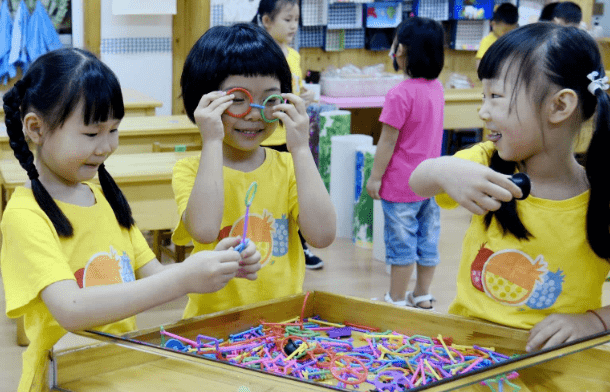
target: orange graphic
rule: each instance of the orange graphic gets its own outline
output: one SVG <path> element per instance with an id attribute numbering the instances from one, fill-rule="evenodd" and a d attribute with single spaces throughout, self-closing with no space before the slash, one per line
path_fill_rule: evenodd
<path id="1" fill-rule="evenodd" d="M 484 265 L 482 273 L 482 282 L 485 292 L 490 296 L 501 303 L 513 305 L 519 305 L 526 302 L 534 290 L 535 285 L 537 281 L 543 284 L 542 275 L 547 272 L 547 264 L 541 255 L 534 261 L 526 254 L 517 250 L 504 250 L 493 254 Z"/>
<path id="2" fill-rule="evenodd" d="M 111 253 L 103 252 L 93 255 L 84 269 L 81 269 L 75 272 L 75 276 L 80 287 L 88 287 L 100 285 L 105 285 L 119 283 L 123 281 L 121 276 L 120 265 L 120 259 L 117 255 L 116 251 L 111 246 Z"/>
<path id="3" fill-rule="evenodd" d="M 263 266 L 268 261 L 269 261 L 272 255 L 274 226 L 275 220 L 272 214 L 265 209 L 262 216 L 250 213 L 248 219 L 247 233 L 246 236 L 255 243 L 257 248 L 261 254 L 261 260 L 260 262 Z M 242 217 L 234 223 L 229 236 L 243 235 L 244 217 Z"/>

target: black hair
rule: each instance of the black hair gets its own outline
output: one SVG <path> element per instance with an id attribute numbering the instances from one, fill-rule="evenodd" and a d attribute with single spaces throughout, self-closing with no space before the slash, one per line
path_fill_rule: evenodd
<path id="1" fill-rule="evenodd" d="M 578 25 L 582 20 L 582 12 L 581 7 L 577 4 L 573 2 L 569 1 L 557 3 L 557 4 L 553 11 L 551 21 L 555 18 L 561 19 L 567 23 L 570 23 Z"/>
<path id="2" fill-rule="evenodd" d="M 52 222 L 60 237 L 72 237 L 73 227 L 41 182 L 34 161 L 34 154 L 30 151 L 22 129 L 22 121 L 27 113 L 33 112 L 39 115 L 51 132 L 62 126 L 78 106 L 82 102 L 84 116 L 83 120 L 85 125 L 93 124 L 106 121 L 110 118 L 120 120 L 124 115 L 124 107 L 120 84 L 112 71 L 91 53 L 84 50 L 73 48 L 63 48 L 46 53 L 35 60 L 20 80 L 3 96 L 5 115 L 5 122 L 10 145 L 21 165 L 27 172 L 36 201 Z M 99 179 L 103 192 L 112 208 L 120 225 L 129 229 L 134 223 L 130 208 L 124 196 L 102 163 L 98 170 Z"/>
<path id="3" fill-rule="evenodd" d="M 248 77 L 259 76 L 270 76 L 279 79 L 281 92 L 286 93 L 292 92 L 291 72 L 286 59 L 280 47 L 270 35 L 263 28 L 251 23 L 239 23 L 229 26 L 215 26 L 204 33 L 191 49 L 186 59 L 181 76 L 181 86 L 183 100 L 187 116 L 195 123 L 194 112 L 197 107 L 202 96 L 212 91 L 218 90 L 223 81 L 231 75 L 240 75 Z"/>
<path id="4" fill-rule="evenodd" d="M 596 113 L 595 128 L 586 155 L 585 168 L 590 187 L 590 198 L 587 211 L 586 226 L 588 240 L 591 247 L 598 256 L 606 259 L 610 258 L 610 193 L 607 175 L 609 160 L 607 149 L 610 144 L 610 101 L 605 91 L 597 88 L 592 94 L 588 89 L 590 82 L 588 75 L 595 71 L 599 74 L 596 78 L 602 78 L 605 74 L 601 56 L 596 42 L 587 32 L 575 27 L 566 27 L 544 22 L 531 24 L 519 28 L 499 38 L 484 55 L 478 69 L 479 79 L 498 79 L 503 69 L 519 70 L 512 99 L 516 99 L 516 92 L 521 88 L 532 94 L 532 104 L 538 102 L 540 106 L 545 98 L 552 92 L 553 87 L 572 89 L 577 95 L 579 104 L 578 109 L 584 122 Z M 516 204 L 506 202 L 497 212 L 488 212 L 484 218 L 488 226 L 493 217 L 497 218 L 505 233 L 509 232 L 520 239 L 526 239 L 531 235 L 523 226 L 516 212 Z M 505 174 L 513 174 L 518 163 L 503 161 L 495 151 L 490 167 L 495 170 Z"/>
<path id="5" fill-rule="evenodd" d="M 502 22 L 506 24 L 511 25 L 517 24 L 518 20 L 518 10 L 516 6 L 510 3 L 502 3 L 497 6 L 493 13 L 492 20 L 498 22 Z"/>
<path id="6" fill-rule="evenodd" d="M 548 4 L 544 6 L 541 12 L 541 14 L 539 18 L 539 22 L 545 21 L 552 22 L 553 20 L 553 14 L 555 7 L 560 3 L 556 2 L 554 2 Z"/>
<path id="7" fill-rule="evenodd" d="M 442 71 L 444 64 L 444 30 L 440 23 L 429 18 L 415 17 L 405 19 L 398 27 L 395 40 L 396 46 L 401 43 L 406 50 L 407 61 L 405 73 L 412 78 L 424 78 L 430 80 L 436 79 Z"/>
<path id="8" fill-rule="evenodd" d="M 285 5 L 295 5 L 299 6 L 299 0 L 261 0 L 258 7 L 257 12 L 252 21 L 252 23 L 261 25 L 263 16 L 268 15 L 271 20 L 273 21 L 277 15 Z"/>

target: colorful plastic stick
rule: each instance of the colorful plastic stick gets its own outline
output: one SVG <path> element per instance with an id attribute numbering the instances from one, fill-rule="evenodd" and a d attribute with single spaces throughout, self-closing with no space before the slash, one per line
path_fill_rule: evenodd
<path id="1" fill-rule="evenodd" d="M 249 209 L 252 203 L 256 193 L 257 187 L 257 183 L 255 180 L 249 187 L 245 197 L 246 213 L 245 213 L 243 234 L 241 242 L 236 248 L 236 251 L 240 252 L 248 245 L 247 238 L 247 230 L 249 213 Z"/>

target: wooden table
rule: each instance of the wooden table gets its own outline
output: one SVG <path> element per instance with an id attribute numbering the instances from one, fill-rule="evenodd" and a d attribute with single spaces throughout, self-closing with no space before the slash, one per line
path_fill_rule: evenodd
<path id="1" fill-rule="evenodd" d="M 445 106 L 443 127 L 447 130 L 470 129 L 483 127 L 483 122 L 477 114 L 482 102 L 482 89 L 474 88 L 476 89 L 453 89 L 445 90 Z M 335 104 L 342 109 L 348 109 L 352 114 L 352 128 L 351 133 L 362 134 L 367 134 L 373 136 L 375 145 L 381 132 L 381 124 L 379 120 L 381 109 L 385 101 L 385 96 L 365 97 L 334 97 L 320 96 L 320 102 L 331 104 Z"/>
<path id="2" fill-rule="evenodd" d="M 200 334 L 222 339 L 260 324 L 261 319 L 267 322 L 282 322 L 302 314 L 307 318 L 317 314 L 324 320 L 340 323 L 348 322 L 411 335 L 452 337 L 455 344 L 490 346 L 502 354 L 520 356 L 495 366 L 424 387 L 428 391 L 443 391 L 452 390 L 485 392 L 491 389 L 480 385 L 479 381 L 517 370 L 520 376 L 512 382 L 520 386 L 522 392 L 610 391 L 610 374 L 607 370 L 610 352 L 607 346 L 595 347 L 610 341 L 609 333 L 593 336 L 589 339 L 529 355 L 522 352 L 529 332 L 470 319 L 372 301 L 321 292 L 312 292 L 303 307 L 304 295 L 298 295 L 202 316 L 164 326 L 165 330 L 193 340 Z M 86 336 L 104 343 L 54 353 L 53 360 L 55 371 L 54 385 L 62 390 L 87 391 L 130 391 L 175 390 L 299 392 L 329 391 L 328 386 L 234 366 L 226 363 L 185 354 L 161 347 L 158 327 L 129 334 L 123 337 L 85 332 Z M 358 390 L 369 391 L 370 384 Z"/>
<path id="3" fill-rule="evenodd" d="M 178 221 L 176 204 L 171 186 L 171 181 L 173 166 L 180 159 L 198 154 L 200 152 L 168 152 L 152 153 L 115 154 L 109 157 L 105 163 L 107 169 L 123 192 L 130 204 L 135 221 L 141 230 L 155 230 L 173 228 Z M 0 163 L 0 176 L 2 195 L 2 211 L 16 187 L 21 186 L 28 178 L 16 159 L 2 159 Z"/>
<path id="4" fill-rule="evenodd" d="M 128 88 L 123 88 L 122 90 L 125 109 L 125 116 L 154 116 L 156 113 L 156 108 L 162 106 L 162 102 L 138 91 Z M 4 123 L 5 113 L 2 103 L 2 99 L 0 96 L 0 122 Z"/>
<path id="5" fill-rule="evenodd" d="M 152 147 L 154 142 L 159 142 L 164 145 L 201 145 L 201 138 L 200 133 L 196 125 L 191 122 L 186 115 L 165 115 L 163 116 L 148 116 L 124 117 L 119 126 L 119 146 L 115 154 L 152 152 Z M 13 152 L 10 147 L 5 125 L 0 123 L 0 160 L 9 157 L 13 157 Z"/>

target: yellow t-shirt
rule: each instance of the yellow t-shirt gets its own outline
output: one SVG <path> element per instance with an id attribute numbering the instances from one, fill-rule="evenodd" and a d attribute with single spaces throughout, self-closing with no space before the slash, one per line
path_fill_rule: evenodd
<path id="1" fill-rule="evenodd" d="M 299 53 L 290 47 L 288 47 L 288 53 L 286 58 L 292 75 L 292 90 L 295 95 L 300 95 L 300 90 L 303 86 L 302 73 L 300 63 L 300 57 Z M 279 124 L 271 136 L 264 141 L 261 145 L 268 146 L 274 146 L 286 144 L 286 131 L 283 124 Z"/>
<path id="2" fill-rule="evenodd" d="M 475 56 L 475 59 L 480 60 L 489 48 L 498 38 L 493 32 L 490 32 L 487 36 L 482 39 L 479 45 L 479 48 Z"/>
<path id="3" fill-rule="evenodd" d="M 513 327 L 529 329 L 552 313 L 584 313 L 588 309 L 596 309 L 602 306 L 602 286 L 610 268 L 610 263 L 596 256 L 586 238 L 586 215 L 590 193 L 587 191 L 572 198 L 564 200 L 548 200 L 531 196 L 517 203 L 517 212 L 523 224 L 534 237 L 529 240 L 519 240 L 509 234 L 504 235 L 501 227 L 494 217 L 489 228 L 484 227 L 484 215 L 474 215 L 464 238 L 457 280 L 457 295 L 449 309 L 449 313 L 478 318 Z M 495 148 L 492 142 L 485 142 L 458 152 L 455 156 L 488 166 Z M 439 205 L 444 208 L 453 208 L 458 204 L 446 194 L 435 196 Z"/>
<path id="4" fill-rule="evenodd" d="M 64 280 L 76 280 L 81 287 L 129 282 L 135 280 L 134 271 L 156 257 L 136 226 L 127 231 L 119 225 L 113 212 L 102 192 L 94 185 L 88 184 L 94 193 L 96 204 L 89 207 L 83 207 L 57 201 L 59 207 L 70 221 L 75 233 L 70 239 L 59 237 L 47 215 L 39 208 L 31 190 L 23 187 L 17 188 L 4 211 L 1 224 L 2 236 L 2 248 L 0 263 L 5 292 L 7 316 L 13 318 L 24 316 L 26 334 L 31 343 L 23 355 L 23 371 L 18 391 L 36 391 L 45 389 L 47 360 L 53 346 L 67 331 L 58 324 L 40 297 L 41 291 L 50 284 Z M 119 335 L 136 329 L 135 316 L 124 320 L 94 329 Z"/>
<path id="5" fill-rule="evenodd" d="M 245 196 L 253 181 L 257 181 L 257 190 L 249 211 L 247 238 L 255 242 L 260 253 L 262 266 L 255 281 L 238 278 L 233 279 L 222 289 L 214 293 L 204 294 L 191 294 L 182 318 L 187 318 L 302 292 L 305 270 L 303 249 L 299 238 L 297 220 L 299 212 L 297 189 L 292 156 L 288 153 L 281 153 L 271 149 L 265 149 L 266 157 L 263 165 L 250 172 L 243 172 L 224 167 L 223 171 L 225 196 L 223 218 L 217 242 L 209 244 L 201 244 L 192 239 L 181 220 L 172 236 L 173 243 L 184 245 L 193 240 L 195 252 L 214 249 L 219 240 L 228 236 L 243 235 L 243 227 L 246 207 Z M 180 217 L 186 209 L 198 169 L 200 156 L 184 158 L 175 164 L 172 183 Z"/>

